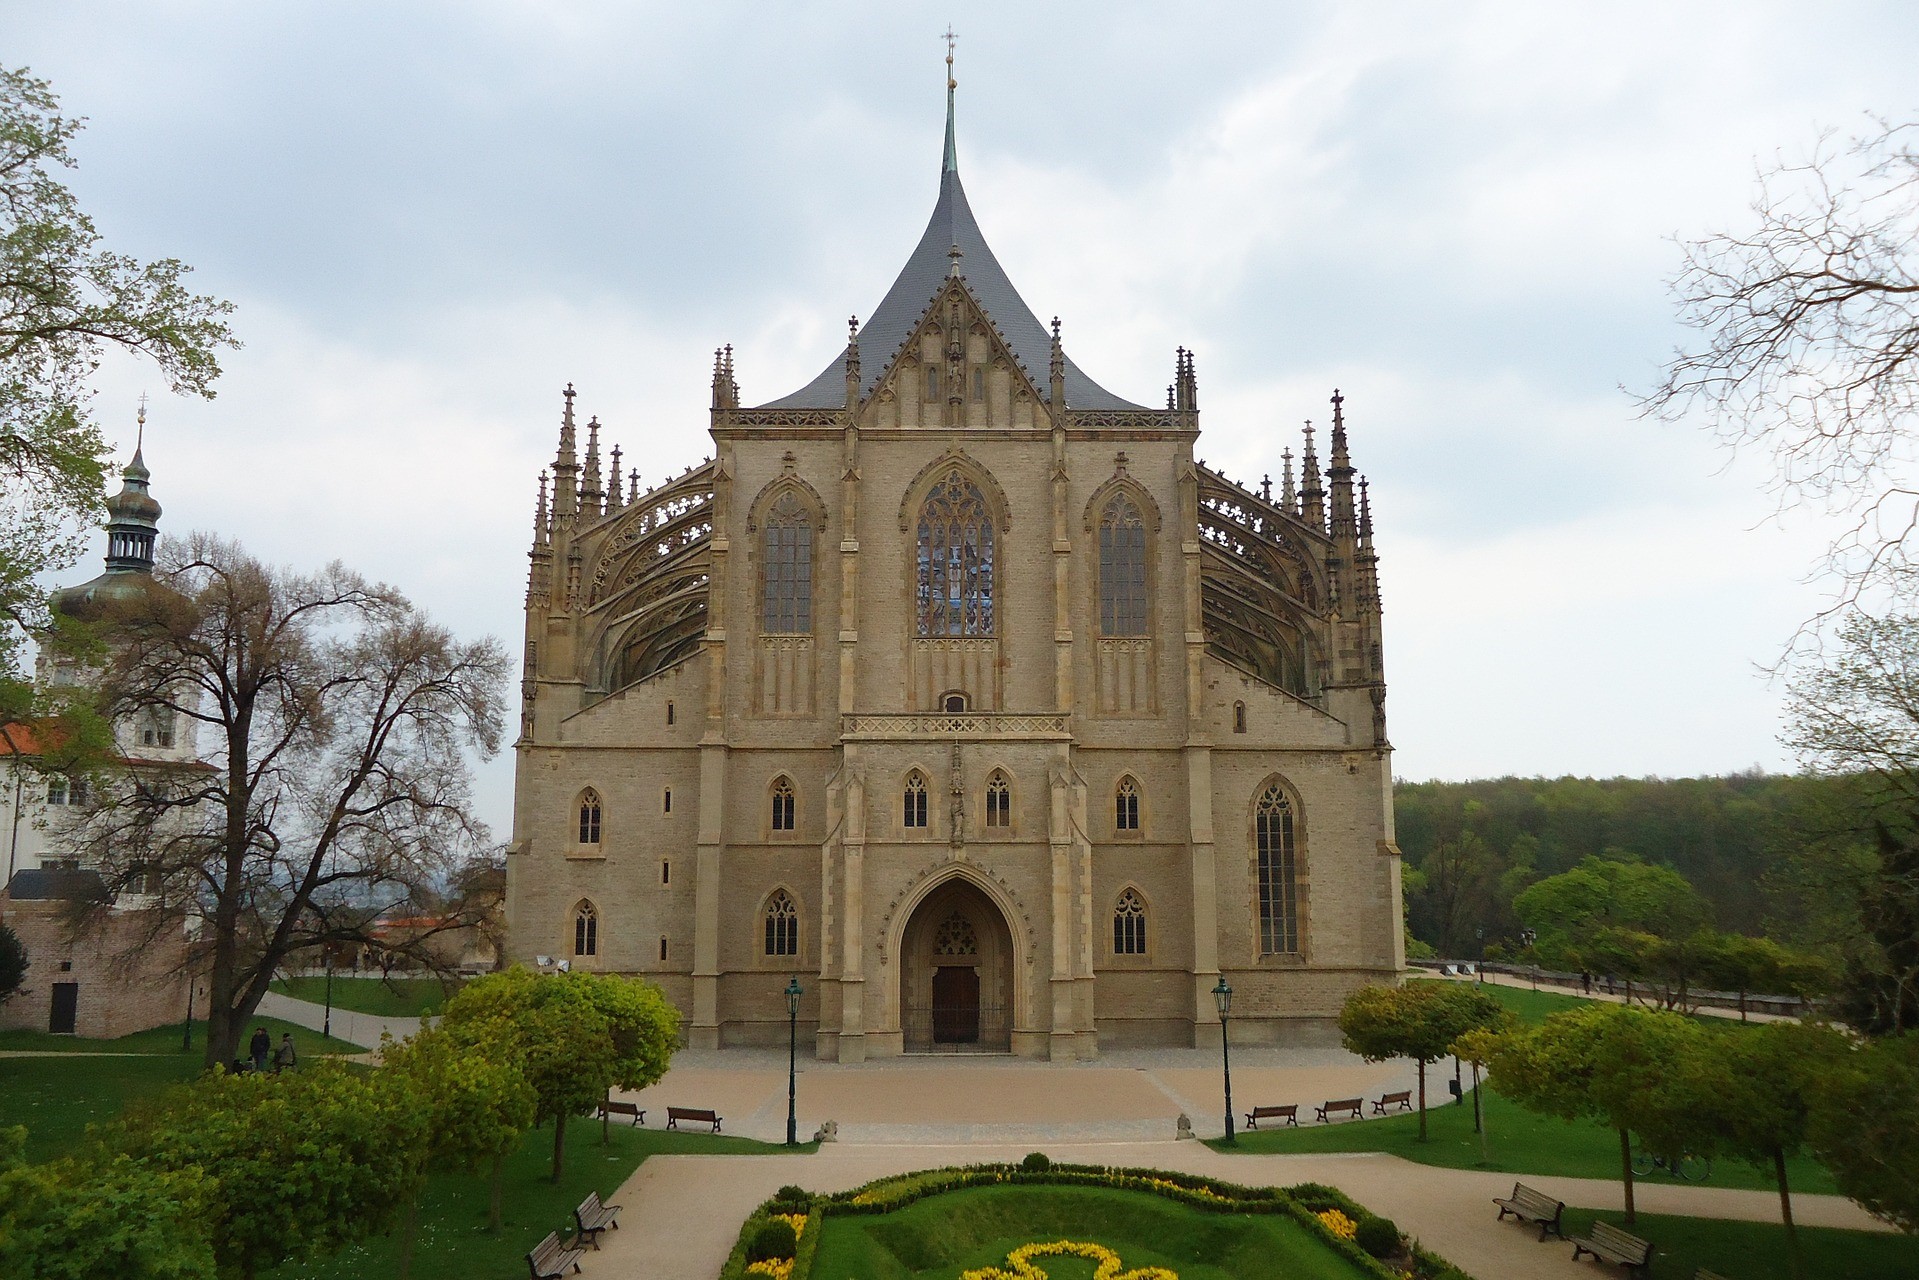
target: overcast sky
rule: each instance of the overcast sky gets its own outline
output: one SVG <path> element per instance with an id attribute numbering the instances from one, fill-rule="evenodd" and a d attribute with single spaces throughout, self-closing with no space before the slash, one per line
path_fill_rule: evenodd
<path id="1" fill-rule="evenodd" d="M 1124 397 L 1160 403 L 1179 343 L 1197 350 L 1203 456 L 1235 477 L 1257 478 L 1340 386 L 1378 522 L 1396 772 L 1409 779 L 1521 774 L 1682 775 L 1792 765 L 1777 743 L 1779 694 L 1759 672 L 1821 597 L 1805 580 L 1822 540 L 1811 517 L 1774 522 L 1761 467 L 1728 461 L 1698 430 L 1640 421 L 1631 398 L 1680 338 L 1664 288 L 1682 237 L 1740 225 L 1758 161 L 1914 108 L 1919 12 L 1908 4 L 1014 4 L 164 3 L 9 3 L 4 58 L 51 79 L 70 113 L 89 117 L 72 183 L 114 249 L 191 262 L 199 288 L 234 300 L 241 337 L 212 404 L 167 398 L 151 370 L 117 362 L 101 372 L 101 413 L 127 449 L 139 391 L 154 391 L 146 452 L 167 530 L 218 529 L 272 559 L 308 567 L 333 556 L 396 585 L 462 634 L 496 633 L 517 650 L 535 474 L 551 459 L 565 382 L 653 480 L 703 458 L 711 349 L 731 341 L 748 403 L 793 391 L 835 355 L 848 313 L 871 311 L 919 235 L 937 190 L 946 22 L 958 28 L 960 167 L 986 237 L 1036 313 L 1062 316 L 1067 348 L 1090 376 Z M 512 764 L 482 772 L 484 814 L 506 833 Z"/>

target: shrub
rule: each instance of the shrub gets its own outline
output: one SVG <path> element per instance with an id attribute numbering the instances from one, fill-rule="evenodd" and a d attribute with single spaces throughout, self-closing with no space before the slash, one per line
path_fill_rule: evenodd
<path id="1" fill-rule="evenodd" d="M 813 1200 L 813 1194 L 796 1185 L 789 1184 L 779 1188 L 772 1198 L 773 1203 L 783 1206 L 798 1206 L 803 1210 L 810 1207 Z"/>
<path id="2" fill-rule="evenodd" d="M 1387 1218 L 1369 1215 L 1361 1218 L 1357 1225 L 1355 1242 L 1369 1254 L 1376 1258 L 1385 1258 L 1397 1255 L 1402 1249 L 1401 1236 L 1395 1223 Z"/>
<path id="3" fill-rule="evenodd" d="M 768 1219 L 757 1226 L 748 1244 L 746 1256 L 748 1262 L 779 1261 L 794 1258 L 797 1247 L 797 1235 L 791 1224 L 781 1219 Z"/>
<path id="4" fill-rule="evenodd" d="M 1052 1164 L 1048 1156 L 1041 1152 L 1036 1151 L 1025 1156 L 1021 1162 L 1020 1167 L 1024 1172 L 1044 1172 L 1050 1169 Z"/>

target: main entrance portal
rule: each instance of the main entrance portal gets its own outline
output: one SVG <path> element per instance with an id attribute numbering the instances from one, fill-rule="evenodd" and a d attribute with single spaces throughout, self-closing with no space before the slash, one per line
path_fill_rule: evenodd
<path id="1" fill-rule="evenodd" d="M 1013 958 L 1011 934 L 998 908 L 975 885 L 955 879 L 933 891 L 916 909 L 904 931 L 901 964 L 901 1025 L 906 1052 L 1009 1052 L 1013 1011 Z"/>

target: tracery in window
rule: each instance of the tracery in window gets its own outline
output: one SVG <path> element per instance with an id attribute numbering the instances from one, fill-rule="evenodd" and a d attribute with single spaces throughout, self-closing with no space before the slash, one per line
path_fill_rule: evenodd
<path id="1" fill-rule="evenodd" d="M 774 831 L 795 831 L 795 793 L 787 778 L 782 776 L 775 780 L 771 795 L 772 812 L 771 827 Z"/>
<path id="2" fill-rule="evenodd" d="M 589 902 L 583 901 L 577 905 L 574 915 L 574 955 L 584 957 L 597 955 L 597 945 L 598 925 L 596 908 Z"/>
<path id="3" fill-rule="evenodd" d="M 762 608 L 762 632 L 768 634 L 807 634 L 812 630 L 811 611 L 813 532 L 812 515 L 796 493 L 789 489 L 774 502 L 763 523 Z"/>
<path id="4" fill-rule="evenodd" d="M 977 937 L 972 923 L 956 909 L 941 924 L 936 931 L 933 944 L 933 953 L 937 956 L 970 956 L 978 954 Z"/>
<path id="5" fill-rule="evenodd" d="M 1120 895 L 1115 908 L 1113 923 L 1113 950 L 1118 955 L 1147 955 L 1147 924 L 1145 904 L 1135 890 L 1129 888 Z"/>
<path id="6" fill-rule="evenodd" d="M 796 957 L 799 953 L 799 924 L 797 910 L 792 898 L 783 888 L 775 891 L 768 901 L 764 914 L 764 954 L 769 957 Z"/>
<path id="7" fill-rule="evenodd" d="M 924 828 L 928 826 L 927 784 L 924 775 L 916 770 L 908 774 L 903 791 L 903 825 L 908 828 Z"/>
<path id="8" fill-rule="evenodd" d="M 1124 832 L 1137 832 L 1140 828 L 1140 794 L 1138 785 L 1131 776 L 1121 778 L 1115 792 L 1115 820 L 1116 830 Z"/>
<path id="9" fill-rule="evenodd" d="M 599 794 L 589 787 L 582 795 L 579 804 L 577 830 L 579 845 L 597 845 L 601 843 L 602 825 L 602 803 Z"/>
<path id="10" fill-rule="evenodd" d="M 1010 783 L 1004 771 L 996 770 L 989 777 L 986 787 L 986 826 L 990 828 L 1006 828 L 1010 826 Z"/>
<path id="11" fill-rule="evenodd" d="M 1276 783 L 1258 799 L 1255 816 L 1257 859 L 1258 908 L 1261 936 L 1261 951 L 1266 954 L 1295 954 L 1299 951 L 1295 817 L 1291 804 Z"/>
<path id="12" fill-rule="evenodd" d="M 987 504 L 979 488 L 956 467 L 935 485 L 921 506 L 917 528 L 917 631 L 920 636 L 990 636 L 995 634 L 994 585 L 994 532 Z"/>
<path id="13" fill-rule="evenodd" d="M 1099 523 L 1101 635 L 1109 636 L 1139 636 L 1147 633 L 1146 530 L 1140 510 L 1125 493 L 1118 493 L 1104 506 Z"/>

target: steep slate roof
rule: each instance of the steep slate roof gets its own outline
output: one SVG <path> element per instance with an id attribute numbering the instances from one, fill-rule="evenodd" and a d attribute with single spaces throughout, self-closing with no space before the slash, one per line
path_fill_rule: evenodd
<path id="1" fill-rule="evenodd" d="M 949 85 L 945 150 L 938 198 L 925 232 L 889 291 L 858 333 L 863 397 L 870 394 L 952 270 L 949 252 L 956 245 L 961 251 L 959 271 L 1034 383 L 1043 390 L 1048 385 L 1051 351 L 1051 334 L 1027 306 L 986 243 L 970 209 L 958 174 L 954 136 L 952 91 Z M 845 405 L 844 350 L 828 367 L 802 389 L 759 408 L 836 408 Z M 1065 362 L 1065 394 L 1068 407 L 1079 409 L 1142 409 L 1097 385 L 1068 357 Z"/>

